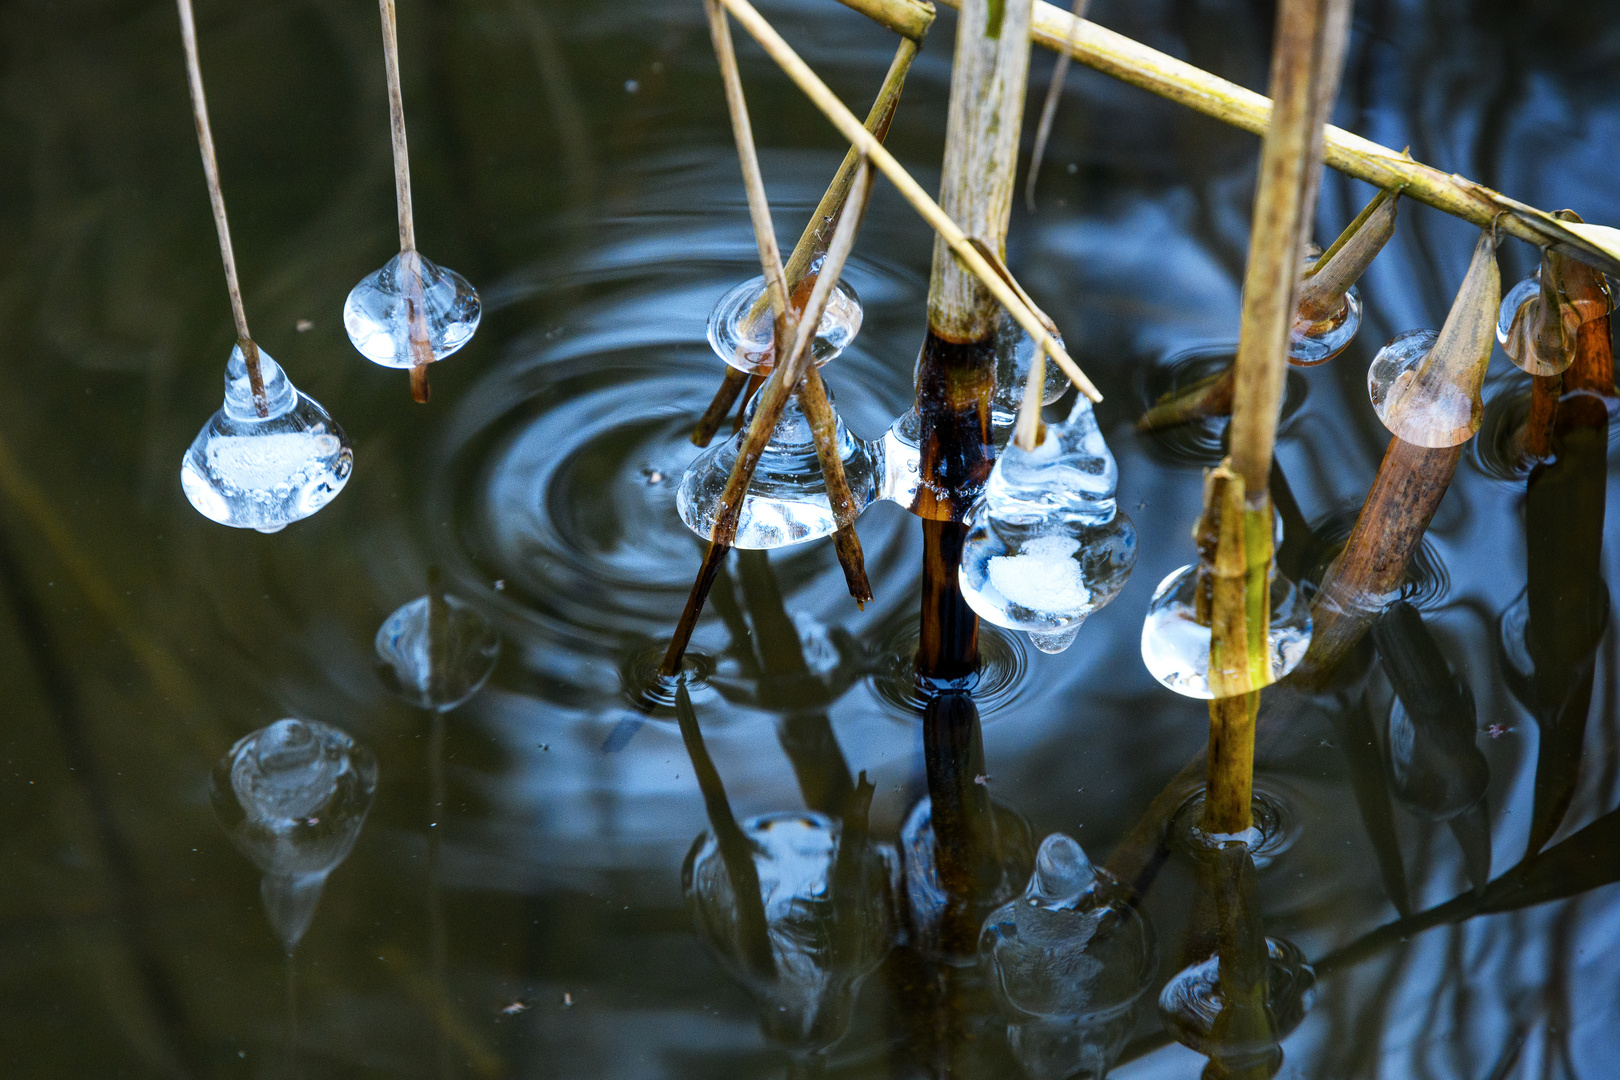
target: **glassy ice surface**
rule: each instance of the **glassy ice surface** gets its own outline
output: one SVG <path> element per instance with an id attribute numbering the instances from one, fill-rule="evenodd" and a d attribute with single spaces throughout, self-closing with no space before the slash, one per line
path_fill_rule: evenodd
<path id="1" fill-rule="evenodd" d="M 1432 399 L 1418 403 L 1405 400 L 1415 383 L 1420 366 L 1438 339 L 1438 332 L 1430 329 L 1405 331 L 1391 339 L 1375 356 L 1368 370 L 1368 393 L 1379 419 L 1391 432 L 1416 445 L 1433 446 L 1456 445 L 1472 437 L 1483 421 L 1483 408 L 1479 397 L 1448 381 L 1438 386 Z"/>
<path id="2" fill-rule="evenodd" d="M 379 662 L 379 670 L 392 692 L 421 708 L 447 712 L 467 701 L 484 685 L 494 668 L 500 651 L 500 636 L 478 610 L 457 597 L 446 595 L 442 599 L 443 607 L 436 611 L 432 596 L 422 596 L 399 607 L 381 624 L 374 639 Z"/>
<path id="3" fill-rule="evenodd" d="M 996 381 L 992 402 L 992 421 L 999 443 L 1009 435 L 1022 402 L 1025 386 L 1035 353 L 1035 341 L 1005 309 L 1001 309 L 995 332 Z M 1068 378 L 1049 357 L 1043 368 L 1042 405 L 1052 405 L 1061 398 L 1070 385 Z M 1057 335 L 1058 344 L 1063 344 L 1062 336 Z"/>
<path id="4" fill-rule="evenodd" d="M 198 434 L 182 459 L 181 484 L 188 499 L 201 515 L 222 524 L 272 533 L 317 512 L 342 490 L 352 470 L 353 453 L 345 434 L 318 403 L 298 391 L 276 362 L 262 349 L 258 353 L 269 414 L 261 418 L 254 402 L 245 358 L 239 345 L 233 349 L 226 369 L 224 403 Z"/>
<path id="5" fill-rule="evenodd" d="M 1208 1056 L 1232 1060 L 1251 1055 L 1262 1056 L 1275 1047 L 1275 1042 L 1259 1042 L 1249 1045 L 1234 1041 L 1218 1022 L 1228 1005 L 1220 991 L 1220 958 L 1212 957 L 1181 970 L 1166 983 L 1159 996 L 1159 1010 L 1166 1025 L 1183 1045 Z M 1275 1041 L 1283 1039 L 1301 1023 L 1314 1001 L 1316 977 L 1303 952 L 1288 940 L 1266 938 L 1269 980 L 1266 1004 Z"/>
<path id="6" fill-rule="evenodd" d="M 794 545 L 832 534 L 837 527 L 809 424 L 794 395 L 789 397 L 767 447 L 759 460 L 742 507 L 734 547 L 741 549 L 767 549 Z M 684 524 L 706 540 L 711 534 L 731 470 L 740 454 L 761 397 L 757 394 L 746 410 L 744 424 L 728 441 L 711 446 L 691 462 L 681 479 L 675 505 Z M 852 435 L 839 418 L 836 431 L 846 480 L 858 514 L 877 496 L 878 468 L 868 447 Z"/>
<path id="7" fill-rule="evenodd" d="M 1093 866 L 1078 842 L 1058 832 L 1047 837 L 1037 853 L 1034 871 L 1023 896 L 996 909 L 984 922 L 979 941 L 980 964 L 1009 1021 L 1008 1044 L 1033 1080 L 1101 1079 L 1120 1054 L 1134 1022 L 1133 1009 L 1157 972 L 1157 952 L 1150 925 L 1126 900 L 1126 891 L 1105 871 Z"/>
<path id="8" fill-rule="evenodd" d="M 317 722 L 286 718 L 241 738 L 214 767 L 210 795 L 216 813 L 233 842 L 262 872 L 261 892 L 267 915 L 289 953 L 306 931 L 327 876 L 348 856 L 357 839 L 375 791 L 378 772 L 373 754 L 339 729 Z"/>
<path id="9" fill-rule="evenodd" d="M 1190 698 L 1211 699 L 1208 677 L 1211 629 L 1196 622 L 1197 564 L 1175 570 L 1162 581 L 1152 597 L 1142 631 L 1141 650 L 1144 663 L 1157 680 L 1170 689 Z M 1280 680 L 1300 662 L 1309 646 L 1311 631 L 1310 607 L 1293 583 L 1275 571 L 1271 583 L 1269 641 L 1272 681 Z"/>
<path id="10" fill-rule="evenodd" d="M 981 617 L 1003 627 L 1028 631 L 1037 647 L 1052 653 L 1068 647 L 1084 618 L 1113 599 L 1126 582 L 1136 559 L 1136 536 L 1129 518 L 1116 508 L 1117 466 L 1099 430 L 1090 400 L 1080 396 L 1066 421 L 1047 426 L 1044 441 L 1031 453 L 1010 442 L 999 454 L 965 542 L 958 578 L 966 600 Z"/>
<path id="11" fill-rule="evenodd" d="M 411 368 L 418 364 L 412 344 L 413 333 L 423 336 L 436 362 L 454 353 L 470 341 L 481 319 L 481 303 L 477 292 L 460 274 L 435 264 L 415 252 L 401 253 L 359 282 L 349 294 L 343 310 L 344 325 L 355 348 L 372 363 L 395 368 Z M 416 266 L 420 266 L 421 288 L 418 294 Z"/>
<path id="12" fill-rule="evenodd" d="M 775 363 L 774 321 L 768 304 L 754 320 L 748 320 L 748 314 L 766 293 L 764 276 L 756 276 L 734 287 L 719 300 L 710 314 L 707 331 L 708 340 L 718 356 L 732 367 L 751 374 L 768 372 Z M 820 367 L 837 356 L 854 339 L 862 324 L 863 310 L 859 297 L 848 283 L 840 279 L 829 300 L 810 346 L 813 361 Z"/>
<path id="13" fill-rule="evenodd" d="M 1530 370 L 1553 364 L 1558 358 L 1538 358 L 1527 353 L 1534 349 L 1533 334 L 1529 329 L 1540 295 L 1540 267 L 1506 292 L 1500 304 L 1496 334 L 1499 343 L 1519 367 Z"/>
<path id="14" fill-rule="evenodd" d="M 1325 363 L 1340 354 L 1353 340 L 1361 324 L 1363 307 L 1358 290 L 1353 284 L 1343 297 L 1337 310 L 1327 318 L 1311 323 L 1296 319 L 1291 331 L 1288 361 L 1295 366 L 1308 367 Z"/>
<path id="15" fill-rule="evenodd" d="M 857 848 L 843 849 L 841 824 L 823 814 L 807 812 L 766 814 L 744 821 L 729 853 L 712 831 L 698 836 L 682 869 L 683 890 L 699 934 L 733 977 L 743 983 L 759 1001 L 761 1024 L 771 1039 L 798 1053 L 814 1053 L 835 1044 L 847 1030 L 857 987 L 887 955 L 894 933 L 891 916 L 893 865 L 880 848 L 863 840 Z M 739 899 L 737 870 L 727 859 L 748 858 L 757 881 L 758 896 Z M 768 952 L 770 969 L 765 971 L 757 958 Z M 750 940 L 750 934 L 762 934 L 765 941 Z"/>
<path id="16" fill-rule="evenodd" d="M 1591 288 L 1574 296 L 1560 295 L 1556 312 L 1544 312 L 1541 300 L 1541 270 L 1539 266 L 1505 294 L 1499 308 L 1496 335 L 1504 350 L 1517 366 L 1533 375 L 1551 375 L 1565 370 L 1573 360 L 1579 328 L 1584 322 L 1601 317 L 1612 310 L 1614 297 L 1601 275 L 1596 275 Z"/>

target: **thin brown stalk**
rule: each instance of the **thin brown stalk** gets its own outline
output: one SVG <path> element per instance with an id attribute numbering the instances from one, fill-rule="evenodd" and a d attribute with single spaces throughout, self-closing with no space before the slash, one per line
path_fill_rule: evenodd
<path id="1" fill-rule="evenodd" d="M 1061 49 L 1058 53 L 1048 87 L 1037 129 L 1026 180 L 1025 199 L 1027 211 L 1035 212 L 1035 193 L 1038 177 L 1071 59 L 1068 49 Z M 1090 0 L 1075 0 L 1069 12 L 1077 27 L 1084 21 Z"/>
<path id="2" fill-rule="evenodd" d="M 269 413 L 257 347 L 250 335 L 239 285 L 234 254 L 219 174 L 216 151 L 211 131 L 200 65 L 191 0 L 177 0 L 194 117 L 212 211 L 215 223 L 238 342 L 244 356 L 256 410 L 261 417 L 267 417 Z"/>
<path id="3" fill-rule="evenodd" d="M 812 267 L 823 257 L 844 206 L 862 154 L 851 147 L 811 217 L 785 264 L 784 274 L 795 308 L 802 308 L 801 292 L 808 294 L 807 277 L 813 282 Z M 905 37 L 900 43 L 864 125 L 879 140 L 886 138 L 908 71 L 918 51 L 917 42 Z M 728 372 L 707 409 L 695 427 L 691 438 L 695 445 L 707 447 L 742 388 L 746 374 L 734 368 L 728 368 Z M 762 315 L 769 302 L 768 296 L 763 295 L 744 317 L 750 322 Z"/>
<path id="4" fill-rule="evenodd" d="M 427 367 L 434 359 L 425 319 L 425 289 L 419 257 L 416 250 L 408 150 L 403 104 L 397 40 L 396 0 L 379 0 L 390 116 L 390 126 L 402 271 L 406 295 L 408 340 L 413 362 L 410 372 L 410 383 L 414 402 L 426 404 L 431 396 Z"/>
<path id="5" fill-rule="evenodd" d="M 837 522 L 833 539 L 850 593 L 862 610 L 873 595 L 865 569 L 862 548 L 854 526 L 857 510 L 843 470 L 837 433 L 837 418 L 831 407 L 818 372 L 812 364 L 806 372 L 798 391 L 798 401 L 807 418 L 814 437 L 818 456 L 826 480 L 829 503 Z"/>
<path id="6" fill-rule="evenodd" d="M 1398 190 L 1419 201 L 1487 229 L 1497 222 L 1502 232 L 1543 248 L 1549 246 L 1615 275 L 1620 275 L 1620 230 L 1556 219 L 1553 215 L 1511 199 L 1463 177 L 1414 161 L 1407 155 L 1330 125 L 1325 128 L 1324 163 L 1343 173 L 1383 189 Z M 1253 134 L 1263 135 L 1271 123 L 1272 100 L 1089 21 L 1075 19 L 1069 13 L 1042 0 L 1036 0 L 1031 35 L 1035 44 L 1067 54 L 1089 67 Z M 947 6 L 960 8 L 962 0 L 944 0 Z"/>
<path id="7" fill-rule="evenodd" d="M 862 151 L 941 237 L 955 254 L 1038 344 L 1052 357 L 1081 391 L 1094 401 L 1101 401 L 1101 395 L 1038 318 L 977 251 L 965 233 L 866 129 L 747 0 L 719 0 L 762 46 L 792 80 L 850 142 Z"/>
<path id="8" fill-rule="evenodd" d="M 732 430 L 733 434 L 741 430 L 748 407 L 763 385 L 767 375 L 756 373 L 746 376 L 746 385 L 742 393 L 738 396 L 737 407 L 732 424 Z"/>

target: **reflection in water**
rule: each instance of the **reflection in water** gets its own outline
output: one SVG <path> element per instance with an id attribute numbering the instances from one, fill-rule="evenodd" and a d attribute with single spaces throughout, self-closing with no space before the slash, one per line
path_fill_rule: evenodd
<path id="1" fill-rule="evenodd" d="M 213 769 L 211 795 L 215 811 L 237 848 L 262 871 L 261 893 L 268 918 L 287 951 L 291 953 L 309 926 L 327 877 L 351 852 L 369 809 L 377 780 L 376 762 L 370 751 L 340 730 L 318 722 L 286 718 L 241 738 Z"/>
<path id="2" fill-rule="evenodd" d="M 1135 1006 L 1156 974 L 1157 952 L 1151 926 L 1131 904 L 1125 889 L 1105 871 L 1093 866 L 1078 843 L 1063 834 L 1052 834 L 1042 843 L 1025 894 L 991 913 L 984 923 L 979 942 L 980 962 L 987 968 L 991 986 L 1009 1015 L 1008 1039 L 1013 1052 L 1033 1080 L 1102 1080 L 1117 1057 L 1135 1021 Z"/>
<path id="3" fill-rule="evenodd" d="M 459 598 L 444 593 L 437 568 L 429 572 L 429 593 L 397 608 L 379 627 L 375 639 L 379 675 L 394 694 L 419 707 L 445 713 L 459 706 L 478 692 L 493 671 L 500 649 L 500 636 L 478 610 Z"/>

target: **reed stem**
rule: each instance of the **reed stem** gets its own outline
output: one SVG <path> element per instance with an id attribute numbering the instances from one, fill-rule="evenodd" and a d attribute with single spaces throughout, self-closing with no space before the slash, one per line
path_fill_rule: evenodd
<path id="1" fill-rule="evenodd" d="M 1345 295 L 1358 280 L 1394 234 L 1398 194 L 1380 191 L 1313 265 L 1301 283 L 1295 308 L 1295 322 L 1306 326 L 1333 315 L 1340 309 Z"/>
<path id="2" fill-rule="evenodd" d="M 237 270 L 219 174 L 216 150 L 211 131 L 196 39 L 194 15 L 191 0 L 177 0 L 195 124 L 225 275 L 239 347 L 243 351 L 256 411 L 260 417 L 268 417 L 269 411 L 257 346 L 250 335 L 238 280 Z"/>
<path id="3" fill-rule="evenodd" d="M 402 97 L 397 40 L 396 0 L 379 0 L 389 107 L 400 248 L 402 252 L 412 251 L 416 247 L 406 131 Z"/>
<path id="4" fill-rule="evenodd" d="M 853 146 L 848 152 L 811 217 L 785 264 L 784 273 L 790 297 L 798 298 L 814 279 L 813 267 L 822 259 L 847 199 L 861 155 Z M 918 43 L 905 37 L 898 47 L 887 74 L 865 122 L 866 127 L 879 140 L 886 137 L 910 66 L 918 51 Z M 747 374 L 735 368 L 729 368 L 722 384 L 693 431 L 692 442 L 699 447 L 708 445 L 743 387 Z M 768 295 L 762 297 L 744 317 L 749 322 L 760 316 L 769 302 Z"/>
<path id="5" fill-rule="evenodd" d="M 917 43 L 921 42 L 926 35 L 936 16 L 936 10 L 930 0 L 839 0 L 846 6 L 863 14 L 891 30 Z"/>
<path id="6" fill-rule="evenodd" d="M 1075 385 L 1093 401 L 1101 401 L 1101 395 L 1035 313 L 1027 305 L 974 246 L 962 228 L 948 216 L 870 132 L 866 129 L 747 0 L 719 0 L 846 138 L 871 159 L 902 195 L 943 239 L 957 257 L 1056 362 Z"/>
<path id="7" fill-rule="evenodd" d="M 1487 229 L 1497 222 L 1502 232 L 1540 247 L 1550 246 L 1610 273 L 1620 276 L 1620 231 L 1563 221 L 1460 176 L 1419 163 L 1405 155 L 1329 124 L 1324 133 L 1324 162 L 1338 171 L 1383 189 L 1398 190 L 1418 201 Z M 1272 100 L 1087 20 L 1077 18 L 1043 0 L 1036 0 L 1031 33 L 1034 43 L 1067 54 L 1088 67 L 1256 135 L 1263 135 L 1271 123 Z M 959 9 L 963 0 L 942 0 L 948 6 Z"/>

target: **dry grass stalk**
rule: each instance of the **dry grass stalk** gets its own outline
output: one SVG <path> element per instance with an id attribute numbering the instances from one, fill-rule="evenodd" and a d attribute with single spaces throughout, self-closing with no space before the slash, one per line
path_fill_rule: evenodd
<path id="1" fill-rule="evenodd" d="M 257 347 L 250 335 L 239 285 L 236 266 L 201 73 L 191 0 L 177 0 L 194 118 L 239 346 L 244 355 L 256 410 L 262 418 L 269 414 Z"/>
<path id="2" fill-rule="evenodd" d="M 1049 356 L 1055 360 L 1074 384 L 1094 402 L 1102 397 L 1037 316 L 975 248 L 965 233 L 866 129 L 747 0 L 720 0 L 812 102 L 828 117 L 841 134 L 866 155 L 949 246 L 955 254 Z"/>
<path id="3" fill-rule="evenodd" d="M 1333 315 L 1339 308 L 1346 293 L 1359 279 L 1380 251 L 1394 235 L 1398 195 L 1381 190 L 1316 262 L 1300 284 L 1296 307 L 1295 321 L 1306 326 Z"/>
<path id="4" fill-rule="evenodd" d="M 798 301 L 815 264 L 823 257 L 847 198 L 861 154 L 852 146 L 828 187 L 785 264 L 784 273 L 791 299 Z M 879 140 L 886 137 L 910 66 L 918 51 L 917 42 L 905 37 L 898 47 L 882 86 L 865 122 L 865 126 Z M 748 379 L 746 373 L 729 367 L 722 384 L 693 431 L 692 442 L 699 446 L 707 446 Z M 761 315 L 769 301 L 766 295 L 744 316 L 750 322 Z M 802 308 L 802 302 L 795 302 L 795 308 Z"/>
<path id="5" fill-rule="evenodd" d="M 397 41 L 397 21 L 395 0 L 378 0 L 384 47 L 385 69 L 390 111 L 390 126 L 402 271 L 405 277 L 409 345 L 413 360 L 409 378 L 413 400 L 424 405 L 431 395 L 426 366 L 435 361 L 425 319 L 425 290 L 419 256 L 416 251 L 411 185 Z"/>
<path id="6" fill-rule="evenodd" d="M 1620 275 L 1620 230 L 1562 220 L 1459 176 L 1413 161 L 1410 157 L 1328 124 L 1324 134 L 1324 164 L 1385 190 L 1398 190 L 1419 201 L 1487 229 L 1499 221 L 1501 231 L 1542 248 L 1551 246 L 1614 275 Z M 1042 46 L 1066 54 L 1089 67 L 1253 134 L 1263 135 L 1269 126 L 1273 104 L 1270 99 L 1054 6 L 1036 0 L 1031 38 Z M 960 8 L 962 0 L 944 0 L 947 6 Z"/>
<path id="7" fill-rule="evenodd" d="M 1026 180 L 1025 197 L 1026 208 L 1032 214 L 1035 210 L 1035 193 L 1038 177 L 1071 59 L 1070 53 L 1065 49 L 1060 49 L 1052 72 L 1037 129 Z M 1089 5 L 1089 0 L 1074 0 L 1069 13 L 1077 27 L 1083 22 Z"/>
<path id="8" fill-rule="evenodd" d="M 933 4 L 927 0 L 839 0 L 846 6 L 863 14 L 898 34 L 918 43 L 925 37 L 936 16 L 936 10 Z"/>

